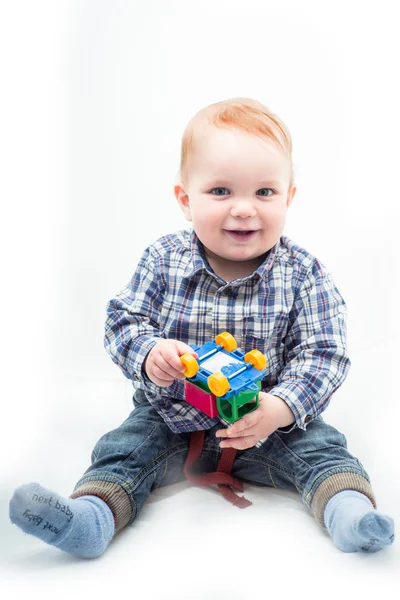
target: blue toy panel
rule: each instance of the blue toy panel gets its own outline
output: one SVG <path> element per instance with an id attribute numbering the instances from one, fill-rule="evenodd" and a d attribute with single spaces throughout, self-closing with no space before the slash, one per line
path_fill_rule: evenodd
<path id="1" fill-rule="evenodd" d="M 244 390 L 252 390 L 257 394 L 258 388 L 255 382 L 263 378 L 267 371 L 267 369 L 260 370 L 244 360 L 244 353 L 237 349 L 231 352 L 227 351 L 220 345 L 213 341 L 210 341 L 201 346 L 190 345 L 198 355 L 196 360 L 199 366 L 199 370 L 194 377 L 187 379 L 193 383 L 200 383 L 204 386 L 208 387 L 207 381 L 209 376 L 213 374 L 216 370 L 221 372 L 229 381 L 230 389 L 221 399 L 226 399 Z M 222 360 L 223 366 L 213 370 L 207 368 L 206 362 L 212 363 L 212 358 L 219 355 Z"/>

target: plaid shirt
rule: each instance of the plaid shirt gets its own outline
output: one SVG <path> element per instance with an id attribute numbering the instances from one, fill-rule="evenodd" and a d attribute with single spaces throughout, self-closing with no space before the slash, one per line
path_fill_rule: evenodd
<path id="1" fill-rule="evenodd" d="M 209 428 L 222 421 L 218 418 L 211 418 L 184 401 L 184 382 L 176 380 L 171 386 L 162 388 L 151 382 L 142 369 L 144 359 L 153 346 L 162 338 L 177 339 L 187 344 L 200 345 L 215 338 L 216 334 L 225 331 L 232 333 L 243 353 L 256 348 L 266 355 L 269 370 L 262 382 L 262 390 L 283 398 L 294 413 L 296 423 L 282 431 L 290 431 L 297 426 L 305 431 L 307 422 L 316 417 L 326 408 L 333 393 L 344 381 L 350 365 L 346 345 L 346 306 L 329 273 L 318 260 L 285 236 L 269 251 L 263 263 L 250 275 L 227 283 L 216 275 L 208 264 L 202 245 L 193 230 L 182 230 L 159 239 L 146 249 L 130 282 L 107 306 L 107 318 L 105 328 L 105 347 L 112 359 L 161 415 L 173 432 L 184 432 Z"/>

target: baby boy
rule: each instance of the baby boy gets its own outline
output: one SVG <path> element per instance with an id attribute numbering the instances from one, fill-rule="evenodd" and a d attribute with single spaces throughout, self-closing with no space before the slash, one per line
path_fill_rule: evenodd
<path id="1" fill-rule="evenodd" d="M 284 123 L 258 101 L 240 98 L 212 104 L 193 116 L 183 135 L 179 183 L 175 187 L 175 195 L 184 215 L 194 228 L 163 236 L 146 249 L 129 283 L 107 306 L 105 346 L 113 361 L 134 384 L 134 409 L 121 426 L 103 436 L 94 447 L 91 465 L 78 481 L 71 496 L 67 499 L 34 483 L 18 487 L 10 502 L 10 519 L 23 530 L 73 555 L 90 558 L 102 554 L 117 531 L 135 520 L 153 488 L 177 482 L 189 473 L 187 461 L 194 448 L 192 442 L 203 431 L 192 470 L 194 480 L 217 472 L 239 490 L 242 481 L 296 491 L 339 549 L 346 552 L 375 552 L 394 542 L 394 520 L 378 512 L 368 475 L 359 460 L 348 451 L 345 437 L 321 418 L 335 390 L 343 383 L 349 368 L 346 341 L 346 306 L 328 271 L 320 261 L 283 234 L 287 211 L 295 197 L 291 137 Z M 189 345 L 202 345 L 224 330 L 233 334 L 242 352 L 258 348 L 268 359 L 268 372 L 262 382 L 259 407 L 231 425 L 210 417 L 185 402 L 182 354 L 194 351 Z M 225 496 L 239 506 L 243 506 L 234 494 Z"/>

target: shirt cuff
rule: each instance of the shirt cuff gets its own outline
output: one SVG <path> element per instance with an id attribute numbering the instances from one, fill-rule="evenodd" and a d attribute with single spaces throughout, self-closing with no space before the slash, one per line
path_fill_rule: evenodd
<path id="1" fill-rule="evenodd" d="M 147 376 L 143 368 L 144 361 L 151 349 L 163 338 L 143 335 L 132 340 L 128 358 L 129 362 L 129 369 L 132 376 L 132 380 L 135 382 L 141 382 L 145 384 L 147 388 L 153 391 L 157 390 L 158 388 Z"/>
<path id="2" fill-rule="evenodd" d="M 291 426 L 279 428 L 278 431 L 288 433 L 297 427 L 305 431 L 308 423 L 317 416 L 315 409 L 312 408 L 311 396 L 308 389 L 306 392 L 305 387 L 298 383 L 289 383 L 282 383 L 269 390 L 268 393 L 279 397 L 285 401 L 294 414 L 295 421 Z"/>

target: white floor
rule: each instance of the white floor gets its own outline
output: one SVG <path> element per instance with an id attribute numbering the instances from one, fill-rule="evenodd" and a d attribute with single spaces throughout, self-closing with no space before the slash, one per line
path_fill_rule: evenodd
<path id="1" fill-rule="evenodd" d="M 245 510 L 236 509 L 213 490 L 196 488 L 184 483 L 158 490 L 145 505 L 138 521 L 118 535 L 102 558 L 89 561 L 74 559 L 24 534 L 8 521 L 8 502 L 15 486 L 31 481 L 36 481 L 65 495 L 69 494 L 76 480 L 88 465 L 91 448 L 101 434 L 119 424 L 131 409 L 129 382 L 118 379 L 114 381 L 59 383 L 53 389 L 59 408 L 39 418 L 41 407 L 25 407 L 31 422 L 29 446 L 23 443 L 28 432 L 16 427 L 10 438 L 14 443 L 9 456 L 2 456 L 2 468 L 6 467 L 0 486 L 0 592 L 2 598 L 14 597 L 25 592 L 29 600 L 35 598 L 126 597 L 136 599 L 176 599 L 239 600 L 263 597 L 340 598 L 400 598 L 400 534 L 392 547 L 373 555 L 343 554 L 335 548 L 327 535 L 314 521 L 295 494 L 246 486 L 246 496 L 253 501 L 253 506 Z M 368 470 L 377 496 L 380 510 L 393 516 L 400 523 L 399 410 L 395 344 L 392 340 L 353 356 L 353 367 L 347 380 L 325 413 L 325 419 L 346 433 L 350 448 Z M 55 398 L 45 398 L 42 406 L 48 406 Z"/>

